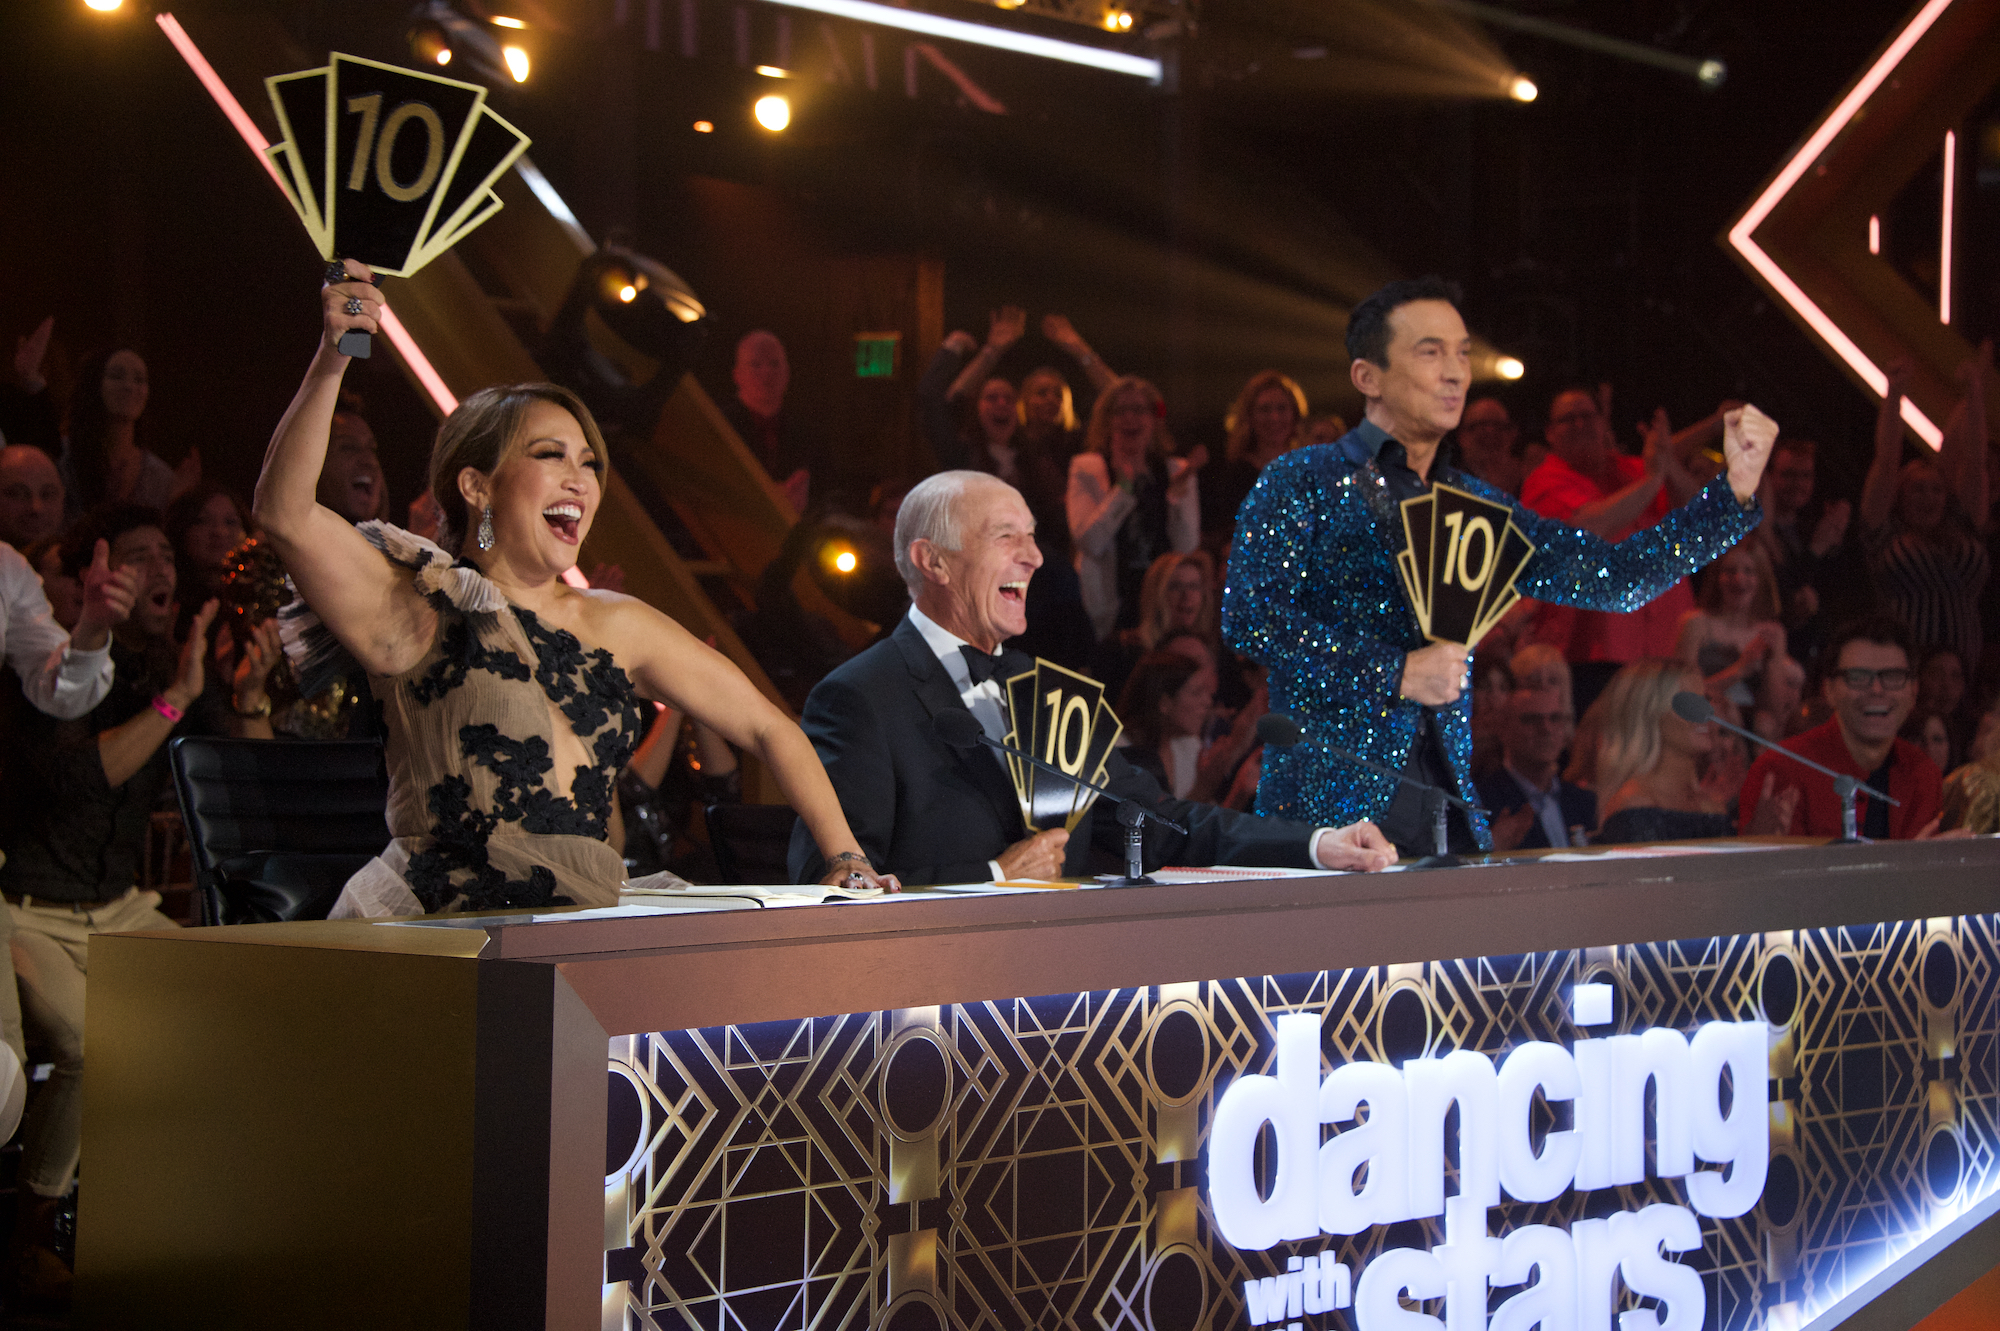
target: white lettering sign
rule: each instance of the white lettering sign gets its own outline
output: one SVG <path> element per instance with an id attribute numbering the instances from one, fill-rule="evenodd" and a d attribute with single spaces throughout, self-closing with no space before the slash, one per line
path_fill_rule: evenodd
<path id="1" fill-rule="evenodd" d="M 1710 1022 L 1690 1039 L 1671 1029 L 1577 1041 L 1573 1051 L 1545 1041 L 1518 1045 L 1500 1064 L 1470 1049 L 1391 1065 L 1362 1061 L 1320 1073 L 1320 1021 L 1297 1013 L 1278 1018 L 1276 1075 L 1238 1077 L 1217 1102 L 1208 1149 L 1209 1196 L 1217 1228 L 1233 1247 L 1256 1250 L 1400 1221 L 1445 1216 L 1446 1243 L 1431 1251 L 1394 1248 L 1371 1260 L 1351 1289 L 1359 1331 L 1611 1331 L 1616 1281 L 1665 1305 L 1619 1316 L 1618 1331 L 1695 1331 L 1703 1322 L 1706 1298 L 1697 1273 L 1663 1255 L 1694 1250 L 1702 1243 L 1696 1214 L 1724 1219 L 1746 1213 L 1762 1195 L 1769 1152 L 1767 1029 L 1762 1022 Z M 1646 1177 L 1646 1086 L 1651 1082 L 1656 1102 L 1655 1175 L 1682 1179 L 1689 1207 L 1663 1204 L 1575 1224 L 1568 1233 L 1546 1226 L 1517 1227 L 1504 1241 L 1488 1237 L 1487 1213 L 1505 1196 L 1521 1202 L 1549 1201 L 1565 1192 L 1639 1183 Z M 1254 1326 L 1348 1305 L 1349 1272 L 1326 1253 L 1292 1260 L 1287 1274 L 1246 1282 L 1245 1302 Z M 1537 1094 L 1550 1105 L 1569 1104 L 1572 1126 L 1534 1142 L 1533 1108 Z M 1257 1185 L 1257 1140 L 1268 1122 L 1277 1144 L 1270 1194 Z M 1457 1194 L 1446 1196 L 1446 1115 L 1457 1106 Z M 1401 1298 L 1444 1300 L 1444 1320 L 1403 1308 Z M 1488 1289 L 1518 1285 L 1522 1288 L 1488 1317 Z M 1322 1124 L 1338 1130 L 1323 1144 Z"/>

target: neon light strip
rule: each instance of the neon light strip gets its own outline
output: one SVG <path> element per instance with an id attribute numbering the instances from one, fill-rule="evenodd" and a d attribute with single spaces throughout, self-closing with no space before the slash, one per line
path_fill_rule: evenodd
<path id="1" fill-rule="evenodd" d="M 1880 220 L 1878 215 L 1871 215 L 1869 219 L 1869 251 L 1871 255 L 1880 255 Z"/>
<path id="2" fill-rule="evenodd" d="M 1886 394 L 1887 375 L 1830 319 L 1753 239 L 1753 232 L 1852 118 L 1953 0 L 1930 0 L 1780 172 L 1728 233 L 1729 242 L 1878 397 Z M 1906 396 L 1902 402 L 1902 416 L 1911 429 L 1933 449 L 1940 447 L 1943 432 Z"/>
<path id="3" fill-rule="evenodd" d="M 595 253 L 596 247 L 573 212 L 538 167 L 525 154 L 517 159 L 515 169 L 546 210 L 566 229 L 583 254 Z"/>
<path id="4" fill-rule="evenodd" d="M 172 15 L 164 12 L 155 19 L 275 183 L 279 180 L 275 166 L 266 154 L 268 144 L 257 126 Z M 384 306 L 381 329 L 409 369 L 444 415 L 456 408 L 457 400 L 395 314 Z"/>
<path id="5" fill-rule="evenodd" d="M 275 165 L 266 154 L 268 144 L 261 132 L 171 13 L 162 12 L 155 21 L 256 156 L 259 163 L 281 189 L 285 189 Z"/>
<path id="6" fill-rule="evenodd" d="M 1940 250 L 1939 309 L 1940 322 L 1947 325 L 1951 324 L 1953 240 L 1956 141 L 1954 132 L 1948 129 L 1945 135 L 1943 177 L 1942 214 Z"/>
<path id="7" fill-rule="evenodd" d="M 808 10 L 868 23 L 1136 76 L 1157 84 L 1162 80 L 1162 62 L 1092 46 L 1067 42 L 875 3 L 870 0 L 770 0 L 776 4 Z"/>

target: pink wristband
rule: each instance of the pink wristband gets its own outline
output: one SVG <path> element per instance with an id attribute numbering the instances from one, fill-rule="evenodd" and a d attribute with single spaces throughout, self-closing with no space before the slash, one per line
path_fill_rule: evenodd
<path id="1" fill-rule="evenodd" d="M 177 723 L 183 718 L 184 714 L 182 710 L 175 707 L 165 699 L 164 695 L 156 695 L 152 701 L 151 707 L 171 723 Z"/>

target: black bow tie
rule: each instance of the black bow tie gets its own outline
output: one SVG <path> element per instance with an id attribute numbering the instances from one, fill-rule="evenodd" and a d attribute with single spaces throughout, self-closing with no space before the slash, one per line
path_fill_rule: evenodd
<path id="1" fill-rule="evenodd" d="M 977 688 L 994 677 L 1000 658 L 997 654 L 990 654 L 970 645 L 963 645 L 960 649 L 968 668 L 973 687 Z"/>

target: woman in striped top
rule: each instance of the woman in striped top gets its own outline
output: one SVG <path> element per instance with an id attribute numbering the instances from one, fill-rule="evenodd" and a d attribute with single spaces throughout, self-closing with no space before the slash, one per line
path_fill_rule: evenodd
<path id="1" fill-rule="evenodd" d="M 1984 645 L 1978 598 L 1992 570 L 1982 537 L 1988 516 L 1983 379 L 1990 372 L 1991 344 L 1986 344 L 1958 373 L 1966 395 L 1948 426 L 1940 452 L 1898 465 L 1903 447 L 1902 399 L 1910 370 L 1907 362 L 1892 366 L 1877 424 L 1875 455 L 1863 488 L 1860 511 L 1871 571 L 1886 609 L 1905 623 L 1918 647 L 1949 646 L 1972 671 Z"/>

